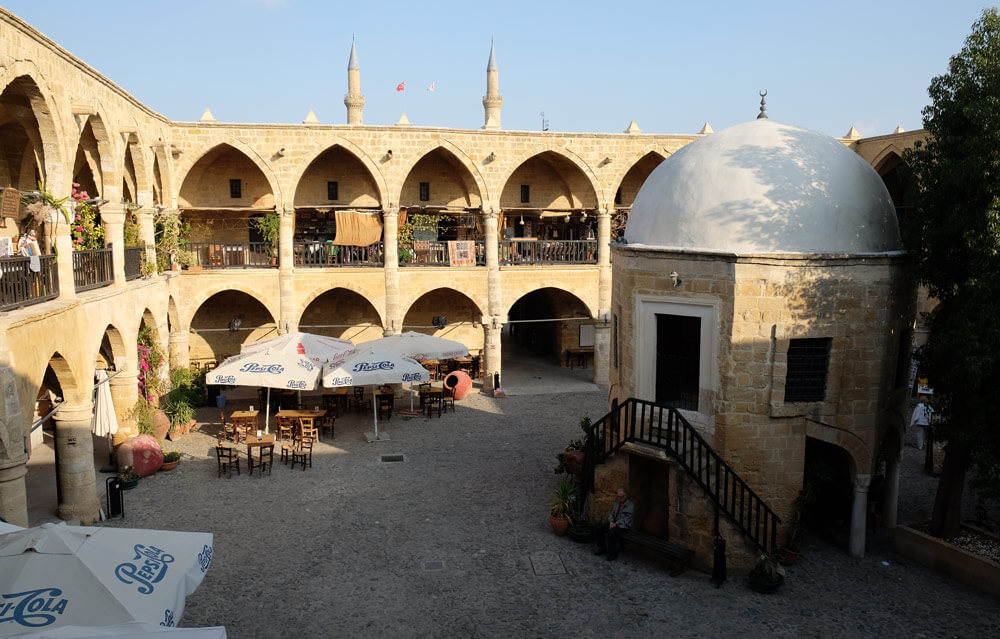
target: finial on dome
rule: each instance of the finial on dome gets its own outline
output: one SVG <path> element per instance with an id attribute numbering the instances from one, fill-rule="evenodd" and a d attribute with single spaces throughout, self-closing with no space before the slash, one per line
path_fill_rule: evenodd
<path id="1" fill-rule="evenodd" d="M 767 94 L 767 90 L 763 90 L 759 92 L 761 98 L 759 110 L 760 112 L 756 119 L 768 119 L 766 112 L 766 102 L 765 98 Z"/>

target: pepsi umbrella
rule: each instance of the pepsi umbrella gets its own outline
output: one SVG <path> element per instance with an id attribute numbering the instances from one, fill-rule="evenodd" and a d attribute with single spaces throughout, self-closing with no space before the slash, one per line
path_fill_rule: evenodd
<path id="1" fill-rule="evenodd" d="M 362 343 L 358 348 L 365 349 L 376 349 L 407 356 L 419 360 L 433 360 L 448 359 L 469 356 L 469 351 L 466 345 L 460 342 L 413 331 L 409 331 Z M 410 414 L 420 414 L 413 411 L 413 396 L 411 383 L 410 404 Z"/>
<path id="2" fill-rule="evenodd" d="M 420 363 L 409 357 L 371 348 L 363 348 L 354 355 L 335 366 L 324 366 L 323 386 L 329 388 L 425 381 L 429 380 L 429 373 Z M 375 432 L 372 440 L 389 439 L 378 435 L 378 408 L 375 394 L 373 391 L 374 421 Z"/>
<path id="3" fill-rule="evenodd" d="M 241 353 L 246 353 L 264 350 L 273 353 L 297 354 L 307 358 L 318 364 L 335 363 L 347 358 L 356 351 L 355 345 L 350 341 L 311 333 L 299 332 L 293 332 L 283 335 L 253 342 L 244 343 L 241 347 Z"/>
<path id="4" fill-rule="evenodd" d="M 211 562 L 213 551 L 213 537 L 210 533 L 72 526 L 49 524 L 0 534 L 0 637 L 67 626 L 103 626 L 137 621 L 175 627 L 183 612 L 185 600 L 200 584 Z"/>

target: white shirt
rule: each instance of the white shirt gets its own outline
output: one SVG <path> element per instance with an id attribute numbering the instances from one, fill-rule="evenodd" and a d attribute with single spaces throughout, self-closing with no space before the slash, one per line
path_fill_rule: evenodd
<path id="1" fill-rule="evenodd" d="M 933 408 L 928 403 L 924 402 L 925 403 L 918 403 L 913 412 L 910 423 L 911 426 L 915 425 L 924 426 L 929 425 L 930 420 L 934 412 Z"/>

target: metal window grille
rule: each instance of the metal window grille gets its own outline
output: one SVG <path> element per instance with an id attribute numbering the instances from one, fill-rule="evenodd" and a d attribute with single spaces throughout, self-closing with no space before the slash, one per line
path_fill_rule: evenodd
<path id="1" fill-rule="evenodd" d="M 785 403 L 824 401 L 831 343 L 831 338 L 810 338 L 790 340 L 787 356 L 787 368 L 785 388 Z"/>
<path id="2" fill-rule="evenodd" d="M 242 190 L 241 179 L 229 179 L 230 193 L 230 197 L 234 199 L 240 199 L 242 196 Z"/>
<path id="3" fill-rule="evenodd" d="M 520 203 L 530 203 L 530 185 L 520 185 Z"/>
<path id="4" fill-rule="evenodd" d="M 429 187 L 429 182 L 419 182 L 419 201 L 425 202 L 430 200 Z"/>
<path id="5" fill-rule="evenodd" d="M 338 181 L 328 181 L 327 184 L 328 196 L 328 200 L 335 201 L 339 199 L 338 188 Z"/>

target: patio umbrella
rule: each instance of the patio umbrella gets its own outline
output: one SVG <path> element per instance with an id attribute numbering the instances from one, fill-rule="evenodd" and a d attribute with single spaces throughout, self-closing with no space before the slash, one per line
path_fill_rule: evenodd
<path id="1" fill-rule="evenodd" d="M 173 626 L 181 619 L 186 597 L 197 588 L 210 564 L 213 550 L 213 537 L 210 533 L 72 526 L 59 523 L 0 534 L 0 637 L 70 625 L 85 626 L 104 626 L 136 621 Z"/>
<path id="2" fill-rule="evenodd" d="M 115 637 L 119 639 L 144 639 L 156 634 L 167 635 L 166 639 L 227 639 L 227 634 L 225 628 L 221 626 L 197 628 L 177 628 L 142 622 L 131 622 L 106 626 L 95 627 L 77 626 L 64 626 L 54 629 L 46 629 L 19 635 L 17 639 L 102 639 L 106 637 Z"/>
<path id="3" fill-rule="evenodd" d="M 99 368 L 96 372 L 97 386 L 95 390 L 94 409 L 92 420 L 92 432 L 99 437 L 106 437 L 109 449 L 109 464 L 113 455 L 113 435 L 118 431 L 118 422 L 114 408 L 107 371 Z"/>
<path id="4" fill-rule="evenodd" d="M 241 345 L 241 353 L 246 353 L 262 350 L 301 355 L 319 364 L 336 363 L 345 359 L 356 351 L 355 345 L 351 341 L 332 337 L 302 332 L 293 332 L 275 337 L 248 343 Z"/>
<path id="5" fill-rule="evenodd" d="M 372 348 L 402 355 L 419 360 L 437 360 L 469 356 L 469 349 L 460 342 L 413 331 L 408 331 L 363 343 L 358 347 L 363 349 Z M 413 414 L 413 396 L 411 383 L 410 404 L 410 413 Z"/>
<path id="6" fill-rule="evenodd" d="M 329 388 L 425 381 L 429 380 L 429 373 L 420 363 L 409 357 L 376 349 L 364 348 L 338 365 L 324 366 L 323 386 Z M 378 405 L 373 391 L 374 421 L 374 436 L 370 441 L 389 438 L 380 436 L 378 429 Z"/>

